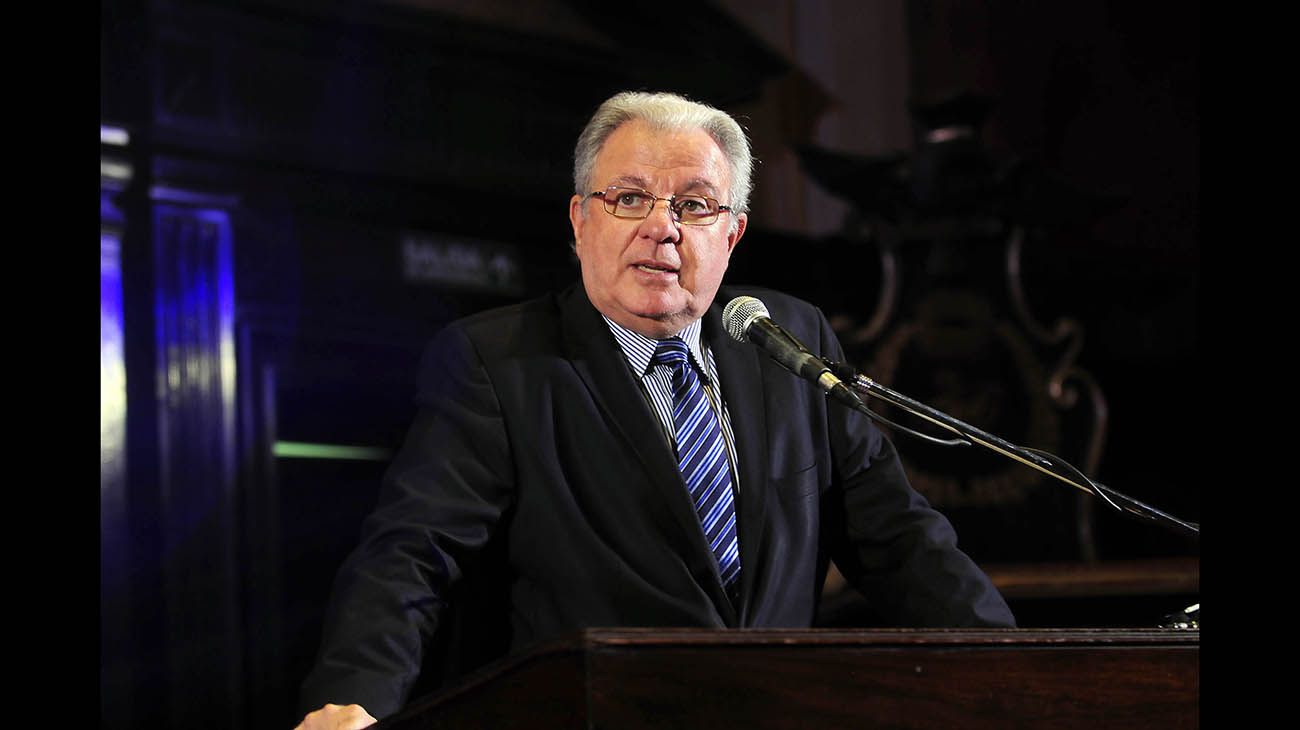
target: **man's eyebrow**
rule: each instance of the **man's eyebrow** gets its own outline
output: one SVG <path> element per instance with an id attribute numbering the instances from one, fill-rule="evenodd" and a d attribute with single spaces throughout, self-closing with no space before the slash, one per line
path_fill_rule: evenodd
<path id="1" fill-rule="evenodd" d="M 672 193 L 697 192 L 702 191 L 713 196 L 718 196 L 718 191 L 716 185 L 706 178 L 694 178 Z M 612 184 L 634 186 L 649 191 L 653 194 L 658 194 L 650 189 L 650 183 L 642 177 L 634 175 L 622 175 L 614 178 Z"/>
<path id="2" fill-rule="evenodd" d="M 693 178 L 680 190 L 684 191 L 698 191 L 702 190 L 707 193 L 716 197 L 718 194 L 717 186 L 710 180 L 703 178 Z"/>
<path id="3" fill-rule="evenodd" d="M 629 185 L 641 188 L 642 189 L 649 190 L 649 183 L 643 178 L 633 175 L 624 175 L 613 178 L 613 184 Z"/>

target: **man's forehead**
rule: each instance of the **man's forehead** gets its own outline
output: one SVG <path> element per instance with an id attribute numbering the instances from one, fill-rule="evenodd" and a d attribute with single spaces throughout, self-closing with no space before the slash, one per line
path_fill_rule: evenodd
<path id="1" fill-rule="evenodd" d="M 704 129 L 668 130 L 653 128 L 638 119 L 619 126 L 605 141 L 596 158 L 595 172 L 607 179 L 598 182 L 603 185 L 617 184 L 649 189 L 659 172 L 671 173 L 681 178 L 674 182 L 678 193 L 686 188 L 718 191 L 725 186 L 730 172 L 727 160 L 717 142 Z"/>

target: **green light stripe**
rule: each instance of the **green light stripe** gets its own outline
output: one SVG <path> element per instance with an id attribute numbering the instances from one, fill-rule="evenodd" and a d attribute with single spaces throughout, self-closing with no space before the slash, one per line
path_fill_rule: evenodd
<path id="1" fill-rule="evenodd" d="M 281 458 L 341 459 L 383 461 L 391 458 L 391 450 L 386 448 L 283 441 L 276 441 L 273 446 L 273 456 Z"/>

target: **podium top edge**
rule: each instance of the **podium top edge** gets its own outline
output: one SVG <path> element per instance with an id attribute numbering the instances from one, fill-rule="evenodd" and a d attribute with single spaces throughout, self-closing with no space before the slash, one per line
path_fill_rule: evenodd
<path id="1" fill-rule="evenodd" d="M 1169 644 L 1199 645 L 1199 629 L 1127 628 L 965 628 L 780 629 L 764 628 L 723 629 L 685 628 L 588 628 L 557 639 L 549 644 L 587 650 L 605 647 L 698 646 L 707 645 L 730 646 L 762 645 L 849 646 L 985 645 L 993 647 L 1000 645 L 1118 645 Z"/>

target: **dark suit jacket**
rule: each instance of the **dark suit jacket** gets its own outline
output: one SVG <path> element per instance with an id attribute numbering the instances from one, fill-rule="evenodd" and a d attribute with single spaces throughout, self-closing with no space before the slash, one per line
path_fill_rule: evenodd
<path id="1" fill-rule="evenodd" d="M 320 657 L 302 689 L 304 710 L 327 703 L 360 703 L 378 718 L 398 711 L 408 699 L 456 583 L 486 564 L 480 557 L 491 543 L 501 557 L 502 607 L 509 611 L 508 648 L 514 650 L 583 626 L 809 627 L 814 617 L 829 558 L 864 595 L 884 626 L 1012 626 L 1012 614 L 986 577 L 957 546 L 952 526 L 909 486 L 890 441 L 864 416 L 828 400 L 816 387 L 783 369 L 751 344 L 737 342 L 722 329 L 721 306 L 739 293 L 761 298 L 776 321 L 816 353 L 842 361 L 842 351 L 821 311 L 808 303 L 765 289 L 724 287 L 702 322 L 731 415 L 739 464 L 738 526 L 742 566 L 739 606 L 728 600 L 679 473 L 675 457 L 607 327 L 579 284 L 561 293 L 476 315 L 447 326 L 428 348 L 420 372 L 417 418 L 386 477 L 379 506 L 364 524 L 361 544 L 340 570 L 329 607 Z"/>

